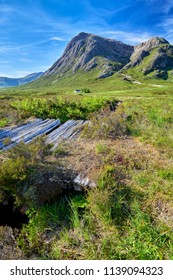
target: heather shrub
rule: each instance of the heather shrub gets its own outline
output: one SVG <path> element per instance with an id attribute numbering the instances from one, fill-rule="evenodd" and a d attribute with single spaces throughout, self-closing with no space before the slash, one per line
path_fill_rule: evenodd
<path id="1" fill-rule="evenodd" d="M 127 135 L 128 135 L 128 130 L 126 120 L 126 116 L 122 105 L 119 105 L 116 110 L 117 111 L 111 111 L 109 106 L 102 110 L 98 113 L 94 113 L 91 117 L 90 120 L 86 126 L 84 130 L 83 136 L 88 137 L 94 139 L 114 139 L 118 137 L 123 137 Z"/>

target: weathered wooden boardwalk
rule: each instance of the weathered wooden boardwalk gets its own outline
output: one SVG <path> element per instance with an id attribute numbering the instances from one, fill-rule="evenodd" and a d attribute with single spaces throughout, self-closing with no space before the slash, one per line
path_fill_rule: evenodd
<path id="1" fill-rule="evenodd" d="M 4 151 L 16 145 L 20 142 L 22 141 L 27 144 L 39 136 L 45 136 L 45 142 L 48 144 L 53 144 L 52 150 L 53 150 L 57 147 L 59 143 L 68 139 L 71 139 L 77 136 L 80 132 L 82 127 L 85 122 L 86 121 L 80 120 L 70 120 L 65 123 L 61 125 L 60 121 L 59 119 L 55 120 L 49 119 L 44 120 L 40 119 L 34 119 L 34 120 L 29 122 L 29 123 L 15 127 L 10 127 L 2 129 L 0 129 L 0 150 Z"/>
<path id="2" fill-rule="evenodd" d="M 56 149 L 56 148 L 60 142 L 61 143 L 64 140 L 75 138 L 80 132 L 83 125 L 84 125 L 85 121 L 81 120 L 69 120 L 63 124 L 56 129 L 51 132 L 46 138 L 46 143 L 49 144 L 53 144 L 53 146 L 52 150 Z"/>

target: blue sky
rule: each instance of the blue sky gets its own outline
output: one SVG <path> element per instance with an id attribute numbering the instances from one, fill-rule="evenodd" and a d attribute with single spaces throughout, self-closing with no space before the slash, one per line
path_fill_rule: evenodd
<path id="1" fill-rule="evenodd" d="M 59 58 L 68 42 L 73 37 L 82 31 L 97 34 L 104 37 L 113 38 L 130 44 L 135 45 L 148 39 L 153 36 L 160 36 L 166 38 L 169 42 L 173 43 L 173 0 L 136 0 L 131 1 L 127 0 L 68 0 L 0 0 L 0 76 L 17 77 L 21 77 L 33 72 L 45 71 Z"/>

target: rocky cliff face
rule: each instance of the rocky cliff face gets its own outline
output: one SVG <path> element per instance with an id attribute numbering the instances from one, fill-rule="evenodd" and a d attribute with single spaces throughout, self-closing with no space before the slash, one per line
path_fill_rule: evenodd
<path id="1" fill-rule="evenodd" d="M 115 40 L 109 39 L 104 38 L 96 35 L 85 33 L 84 32 L 79 34 L 70 41 L 65 50 L 61 58 L 56 61 L 53 65 L 44 75 L 45 77 L 50 75 L 55 74 L 60 76 L 70 72 L 71 74 L 75 73 L 79 69 L 85 71 L 89 71 L 94 68 L 99 68 L 100 72 L 100 77 L 105 77 L 113 74 L 114 72 L 119 70 L 130 61 L 130 57 L 134 51 L 134 47 L 127 45 Z"/>

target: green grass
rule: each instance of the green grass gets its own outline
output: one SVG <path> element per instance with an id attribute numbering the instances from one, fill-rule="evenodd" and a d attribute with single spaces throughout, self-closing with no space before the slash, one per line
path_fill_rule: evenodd
<path id="1" fill-rule="evenodd" d="M 117 176 L 115 167 L 107 166 L 103 172 L 98 185 L 97 189 L 91 191 L 86 195 L 79 195 L 71 197 L 67 200 L 63 198 L 53 204 L 43 206 L 40 210 L 34 211 L 30 211 L 30 221 L 28 225 L 24 227 L 19 239 L 19 243 L 22 247 L 25 253 L 30 257 L 35 253 L 39 258 L 54 259 L 146 259 L 150 260 L 155 259 L 173 259 L 173 242 L 172 231 L 170 227 L 161 223 L 155 222 L 150 211 L 143 208 L 145 203 L 146 198 L 144 193 L 136 190 L 136 186 L 121 185 L 120 183 L 116 182 Z M 146 193 L 151 191 L 146 190 Z M 62 214 L 66 212 L 65 216 Z"/>
<path id="2" fill-rule="evenodd" d="M 96 155 L 100 155 L 104 166 L 100 171 L 100 176 L 96 188 L 85 193 L 61 198 L 54 203 L 45 205 L 36 210 L 28 211 L 30 220 L 28 225 L 23 228 L 18 241 L 26 255 L 31 259 L 34 254 L 41 259 L 140 259 L 161 259 L 173 259 L 173 243 L 171 214 L 173 210 L 172 195 L 172 185 L 173 163 L 169 151 L 172 144 L 168 141 L 166 145 L 163 136 L 165 132 L 165 125 L 170 136 L 172 131 L 172 96 L 167 99 L 153 97 L 152 101 L 147 99 L 137 99 L 124 101 L 121 111 L 124 115 L 124 120 L 131 134 L 134 138 L 132 144 L 130 139 L 113 135 L 114 142 L 110 146 L 96 140 L 95 149 Z M 110 116 L 119 122 L 116 118 L 117 111 Z M 111 137 L 107 134 L 109 141 Z M 143 141 L 142 145 L 139 139 Z"/>
<path id="3" fill-rule="evenodd" d="M 66 86 L 63 80 L 61 86 L 55 85 L 49 88 L 27 89 L 23 87 L 1 91 L 1 102 L 0 106 L 1 126 L 15 122 L 19 122 L 24 118 L 28 118 L 32 116 L 60 118 L 64 121 L 70 118 L 81 118 L 90 119 L 92 125 L 87 128 L 83 136 L 86 142 L 93 141 L 95 156 L 90 155 L 90 160 L 95 163 L 96 169 L 91 171 L 99 174 L 96 188 L 80 194 L 73 193 L 63 196 L 52 202 L 35 207 L 31 202 L 28 211 L 29 223 L 23 227 L 18 238 L 18 242 L 27 258 L 52 259 L 173 259 L 172 217 L 173 213 L 172 191 L 173 165 L 172 154 L 173 142 L 173 95 L 171 83 L 159 80 L 159 87 L 150 84 L 156 84 L 156 80 L 149 79 L 144 80 L 142 85 L 132 85 L 116 76 L 109 78 L 105 81 L 93 81 L 87 85 L 87 78 L 79 75 L 77 83 L 72 86 L 73 81 Z M 24 192 L 28 186 L 27 179 L 40 170 L 59 166 L 64 157 L 73 156 L 73 149 L 69 148 L 67 153 L 68 146 L 60 146 L 52 157 L 49 166 L 46 158 L 43 154 L 42 145 L 36 147 L 33 145 L 13 150 L 5 155 L 6 160 L 1 159 L 0 177 L 1 187 L 6 194 L 19 195 L 20 191 Z M 115 112 L 110 112 L 105 106 L 112 99 L 124 101 Z M 86 93 L 82 96 L 74 94 L 73 90 L 80 85 L 84 88 L 89 88 L 92 93 Z M 63 170 L 68 170 L 69 166 L 63 161 Z M 82 156 L 86 158 L 87 151 L 84 146 Z M 26 94 L 30 95 L 26 99 Z"/>
<path id="4" fill-rule="evenodd" d="M 165 98 L 161 97 L 153 98 L 149 100 L 148 99 L 136 100 L 132 100 L 125 102 L 124 108 L 127 115 L 127 121 L 129 125 L 129 128 L 131 135 L 139 137 L 143 141 L 147 142 L 162 148 L 169 149 L 173 147 L 172 141 L 173 133 L 172 135 L 173 124 L 173 120 L 172 116 L 173 112 L 173 100 L 172 96 Z"/>

